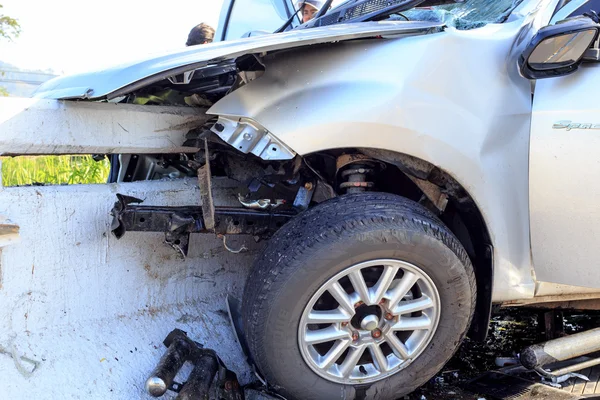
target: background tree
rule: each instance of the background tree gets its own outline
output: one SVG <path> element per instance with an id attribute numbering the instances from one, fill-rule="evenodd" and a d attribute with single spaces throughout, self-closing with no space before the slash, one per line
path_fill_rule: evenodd
<path id="1" fill-rule="evenodd" d="M 6 15 L 2 14 L 1 10 L 3 7 L 0 3 L 0 39 L 4 38 L 5 39 L 11 40 L 19 35 L 20 31 L 20 26 L 17 20 Z"/>
<path id="2" fill-rule="evenodd" d="M 2 6 L 0 3 L 0 39 L 6 39 L 11 40 L 19 35 L 20 31 L 20 26 L 17 20 L 1 13 Z M 8 93 L 4 87 L 0 87 L 0 96 L 8 96 Z M 0 75 L 4 75 L 4 72 L 0 71 Z"/>

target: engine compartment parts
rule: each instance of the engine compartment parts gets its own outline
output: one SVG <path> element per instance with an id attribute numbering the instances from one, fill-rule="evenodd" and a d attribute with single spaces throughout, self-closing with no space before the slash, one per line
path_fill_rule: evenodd
<path id="1" fill-rule="evenodd" d="M 207 349 L 190 339 L 184 331 L 175 328 L 165 339 L 163 343 L 167 349 L 154 370 L 150 375 L 145 384 L 146 391 L 153 397 L 162 397 L 168 390 L 178 393 L 176 400 L 209 400 L 214 383 L 216 394 L 216 398 L 226 400 L 242 400 L 244 397 L 235 373 L 227 369 L 214 350 Z M 175 377 L 185 362 L 192 362 L 194 368 L 185 383 L 175 382 Z"/>
<path id="2" fill-rule="evenodd" d="M 239 202 L 246 208 L 258 210 L 266 210 L 276 208 L 286 203 L 283 199 L 278 199 L 274 201 L 267 199 L 247 200 L 239 193 L 238 198 Z"/>
<path id="3" fill-rule="evenodd" d="M 289 160 L 295 157 L 296 153 L 258 123 L 248 119 L 236 119 L 220 117 L 211 130 L 224 141 L 245 154 L 251 153 L 265 160 Z"/>
<path id="4" fill-rule="evenodd" d="M 196 342 L 187 336 L 187 333 L 179 329 L 173 329 L 162 342 L 167 349 L 145 383 L 145 388 L 148 394 L 154 397 L 161 397 L 169 391 L 177 393 L 176 400 L 286 400 L 284 397 L 268 389 L 264 382 L 254 382 L 242 387 L 239 382 L 236 374 L 228 369 L 214 350 L 204 348 L 202 344 Z M 175 382 L 176 377 L 186 362 L 192 363 L 194 367 L 184 383 Z"/>

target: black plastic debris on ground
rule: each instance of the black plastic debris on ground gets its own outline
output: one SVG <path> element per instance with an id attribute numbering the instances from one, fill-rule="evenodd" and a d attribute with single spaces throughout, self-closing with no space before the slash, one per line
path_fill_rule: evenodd
<path id="1" fill-rule="evenodd" d="M 517 377 L 497 372 L 490 371 L 474 379 L 466 384 L 466 388 L 475 393 L 485 395 L 487 399 L 502 400 L 579 400 L 581 397 L 546 385 Z"/>
<path id="2" fill-rule="evenodd" d="M 467 383 L 489 371 L 494 371 L 500 368 L 496 363 L 497 357 L 508 358 L 517 357 L 522 350 L 531 345 L 546 341 L 545 326 L 537 321 L 543 321 L 542 316 L 548 310 L 525 308 L 503 308 L 496 311 L 490 323 L 490 329 L 488 337 L 485 343 L 479 343 L 466 339 L 454 356 L 439 374 L 411 395 L 405 397 L 401 400 L 493 400 L 493 396 L 476 392 L 476 388 L 469 388 Z M 564 311 L 564 334 L 571 334 L 580 332 L 600 326 L 600 311 Z M 547 396 L 546 399 L 554 399 Z"/>

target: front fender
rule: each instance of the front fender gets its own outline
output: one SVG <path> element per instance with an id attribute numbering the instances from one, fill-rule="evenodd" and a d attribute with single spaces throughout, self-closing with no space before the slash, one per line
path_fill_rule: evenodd
<path id="1" fill-rule="evenodd" d="M 303 155 L 330 149 L 356 147 L 383 149 L 407 154 L 432 163 L 448 173 L 460 183 L 474 199 L 486 222 L 495 251 L 493 300 L 497 302 L 532 297 L 534 290 L 530 252 L 528 202 L 528 155 L 531 112 L 531 91 L 529 82 L 518 75 L 511 49 L 522 29 L 522 20 L 468 31 L 449 30 L 443 33 L 393 39 L 346 42 L 276 53 L 263 58 L 267 70 L 263 76 L 227 96 L 209 110 L 209 114 L 249 118 L 258 122 L 297 153 Z"/>

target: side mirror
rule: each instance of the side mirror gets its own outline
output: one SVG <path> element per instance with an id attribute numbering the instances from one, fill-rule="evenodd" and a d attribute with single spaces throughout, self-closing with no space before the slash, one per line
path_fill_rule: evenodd
<path id="1" fill-rule="evenodd" d="M 600 26 L 588 17 L 577 17 L 560 22 L 555 25 L 542 28 L 533 38 L 519 60 L 520 73 L 526 78 L 531 79 L 537 79 L 561 76 L 569 74 L 577 70 L 586 52 L 598 36 Z"/>

